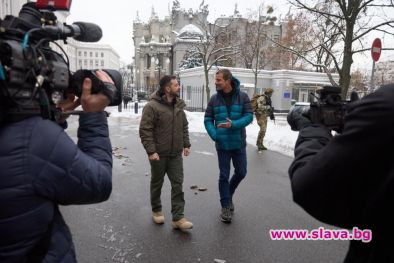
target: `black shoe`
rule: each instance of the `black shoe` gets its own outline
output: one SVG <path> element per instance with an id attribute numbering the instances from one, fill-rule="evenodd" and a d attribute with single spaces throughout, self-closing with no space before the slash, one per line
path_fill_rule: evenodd
<path id="1" fill-rule="evenodd" d="M 232 213 L 234 212 L 234 205 L 232 201 L 230 201 L 230 205 L 229 208 Z"/>
<path id="2" fill-rule="evenodd" d="M 263 145 L 262 147 L 258 147 L 258 151 L 269 150 Z"/>
<path id="3" fill-rule="evenodd" d="M 225 223 L 231 223 L 232 218 L 232 214 L 230 210 L 230 208 L 222 208 L 222 211 L 220 217 L 221 221 Z"/>

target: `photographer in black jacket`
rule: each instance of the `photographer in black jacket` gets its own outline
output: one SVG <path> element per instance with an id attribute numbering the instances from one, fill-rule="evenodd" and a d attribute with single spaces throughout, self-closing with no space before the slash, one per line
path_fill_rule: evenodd
<path id="1" fill-rule="evenodd" d="M 390 84 L 382 87 L 374 93 L 347 105 L 347 112 L 342 133 L 332 138 L 330 130 L 321 124 L 311 123 L 302 110 L 296 110 L 289 113 L 288 121 L 292 129 L 300 131 L 295 148 L 295 158 L 289 169 L 294 201 L 306 210 L 311 215 L 323 222 L 343 228 L 372 229 L 372 240 L 368 243 L 352 240 L 344 262 L 394 262 L 394 255 L 392 251 L 394 244 L 394 219 L 392 211 L 394 200 L 394 85 Z"/>

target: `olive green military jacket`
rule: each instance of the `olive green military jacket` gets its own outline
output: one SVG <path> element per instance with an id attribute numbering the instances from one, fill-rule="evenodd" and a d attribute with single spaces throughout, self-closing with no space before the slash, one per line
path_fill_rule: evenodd
<path id="1" fill-rule="evenodd" d="M 183 148 L 190 148 L 191 144 L 189 138 L 188 123 L 184 109 L 186 105 L 182 99 L 177 98 L 174 102 L 170 103 L 167 101 L 165 96 L 160 97 L 157 91 L 151 95 L 150 100 L 144 107 L 140 123 L 139 132 L 142 143 L 148 155 L 155 153 L 157 153 L 161 156 L 176 156 L 182 154 Z"/>

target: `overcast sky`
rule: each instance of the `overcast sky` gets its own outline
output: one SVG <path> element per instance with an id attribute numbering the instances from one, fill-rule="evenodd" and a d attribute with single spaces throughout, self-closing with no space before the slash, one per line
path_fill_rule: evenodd
<path id="1" fill-rule="evenodd" d="M 100 43 L 109 44 L 117 51 L 123 62 L 127 63 L 131 62 L 134 51 L 132 38 L 133 22 L 138 11 L 141 21 L 147 22 L 151 14 L 152 6 L 161 19 L 168 15 L 170 6 L 172 6 L 172 1 L 158 0 L 96 0 L 72 0 L 71 13 L 67 21 L 69 23 L 76 21 L 92 22 L 97 24 L 103 29 L 103 37 Z M 209 15 L 208 20 L 212 21 L 216 18 L 222 15 L 229 15 L 233 14 L 235 5 L 237 3 L 239 12 L 245 16 L 252 10 L 256 10 L 261 0 L 205 0 L 204 3 L 209 5 Z M 275 15 L 279 17 L 280 15 L 284 16 L 288 12 L 289 8 L 286 0 L 264 0 L 264 5 L 272 5 L 276 11 Z M 372 67 L 372 63 L 368 51 L 364 56 L 355 57 L 356 67 L 361 67 L 368 68 Z M 179 0 L 181 7 L 187 9 L 191 8 L 197 10 L 202 1 L 198 0 Z M 394 51 L 383 51 L 389 53 L 391 59 L 394 59 Z M 370 38 L 377 37 L 382 37 L 382 33 L 378 33 Z M 382 60 L 386 59 L 389 55 L 384 56 L 382 52 Z M 385 42 L 383 42 L 383 46 L 387 46 Z M 371 66 L 367 66 L 370 62 Z"/>

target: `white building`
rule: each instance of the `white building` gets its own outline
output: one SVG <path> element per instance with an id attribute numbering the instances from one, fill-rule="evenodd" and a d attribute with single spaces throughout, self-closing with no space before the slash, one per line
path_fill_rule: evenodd
<path id="1" fill-rule="evenodd" d="M 207 38 L 206 34 L 217 34 L 221 38 L 220 42 L 225 46 L 234 46 L 241 45 L 241 39 L 245 39 L 248 31 L 250 19 L 241 17 L 235 5 L 234 15 L 217 18 L 213 24 L 208 22 L 208 5 L 205 5 L 203 0 L 198 10 L 191 9 L 187 10 L 180 7 L 180 1 L 173 1 L 172 8 L 168 16 L 163 19 L 159 19 L 153 8 L 150 19 L 146 23 L 141 21 L 138 16 L 133 23 L 133 38 L 135 50 L 136 84 L 139 87 L 149 87 L 152 89 L 157 86 L 160 77 L 166 74 L 173 74 L 179 71 L 181 61 L 185 60 L 187 52 L 199 45 Z M 269 25 L 263 24 L 261 30 L 269 35 L 274 39 L 279 40 L 282 33 L 282 25 Z M 244 59 L 238 56 L 228 59 L 229 62 L 225 64 L 220 60 L 217 65 L 240 67 L 244 66 Z M 211 61 L 224 54 L 218 47 L 217 51 L 212 53 Z M 272 68 L 279 63 L 279 59 L 273 59 L 265 68 Z M 260 48 L 272 46 L 271 41 L 265 41 Z"/>
<path id="2" fill-rule="evenodd" d="M 120 70 L 120 57 L 116 51 L 109 45 L 104 44 L 86 43 L 77 41 L 72 38 L 68 38 L 66 46 L 62 41 L 58 41 L 58 45 L 59 43 L 65 51 L 69 59 L 70 66 L 70 70 L 74 72 L 79 69 L 109 69 Z M 58 11 L 56 15 L 59 21 L 65 22 L 70 12 Z M 61 50 L 53 45 L 53 49 L 58 52 Z"/>
<path id="3" fill-rule="evenodd" d="M 311 101 L 309 94 L 320 87 L 332 85 L 325 73 L 285 70 L 261 70 L 258 75 L 257 88 L 259 95 L 266 88 L 272 87 L 274 90 L 272 97 L 272 103 L 276 111 L 283 112 L 289 111 L 292 101 L 306 102 Z M 204 95 L 202 96 L 193 91 L 193 87 L 202 87 L 205 83 L 204 71 L 201 67 L 184 70 L 179 72 L 179 76 L 182 89 L 181 93 L 188 107 L 194 107 L 190 104 L 196 104 L 195 100 L 201 100 L 201 103 L 196 103 L 205 109 L 207 104 L 206 91 L 204 87 Z M 253 97 L 254 87 L 254 75 L 251 69 L 237 68 L 228 68 L 236 78 L 240 80 L 242 90 L 248 93 L 249 97 Z M 215 74 L 218 68 L 209 70 L 209 84 L 211 97 L 216 92 L 215 87 Z M 331 74 L 337 83 L 339 79 L 339 74 Z"/>
<path id="4" fill-rule="evenodd" d="M 112 69 L 119 70 L 120 66 L 120 57 L 112 47 L 108 45 L 93 44 L 85 43 L 78 42 L 76 49 L 76 53 L 77 69 Z"/>
<path id="5" fill-rule="evenodd" d="M 394 60 L 390 60 L 392 61 L 377 62 L 375 68 L 375 72 L 374 79 L 375 85 L 384 85 L 390 83 L 394 83 Z"/>

